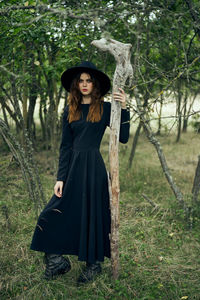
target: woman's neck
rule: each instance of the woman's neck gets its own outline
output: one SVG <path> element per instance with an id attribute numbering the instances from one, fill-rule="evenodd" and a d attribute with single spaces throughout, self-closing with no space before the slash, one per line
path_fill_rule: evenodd
<path id="1" fill-rule="evenodd" d="M 89 96 L 83 96 L 82 99 L 81 103 L 84 104 L 89 104 L 93 101 L 91 101 L 91 96 L 87 95 Z"/>

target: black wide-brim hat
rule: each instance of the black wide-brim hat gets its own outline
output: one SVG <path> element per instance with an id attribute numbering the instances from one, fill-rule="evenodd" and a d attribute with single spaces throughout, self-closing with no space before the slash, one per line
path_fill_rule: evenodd
<path id="1" fill-rule="evenodd" d="M 70 68 L 63 72 L 63 73 L 61 76 L 61 81 L 64 88 L 69 92 L 70 92 L 70 89 L 72 82 L 76 76 L 80 73 L 84 73 L 83 72 L 91 74 L 99 81 L 100 87 L 101 96 L 104 96 L 109 90 L 111 86 L 110 80 L 108 76 L 104 73 L 96 68 L 96 66 L 91 62 L 87 61 L 83 61 L 81 64 L 74 67 Z"/>

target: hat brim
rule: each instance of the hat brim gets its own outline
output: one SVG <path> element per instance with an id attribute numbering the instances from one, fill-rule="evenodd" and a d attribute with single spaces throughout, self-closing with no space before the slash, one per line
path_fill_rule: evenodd
<path id="1" fill-rule="evenodd" d="M 69 69 L 65 70 L 61 76 L 61 81 L 64 88 L 69 92 L 70 92 L 70 89 L 72 82 L 77 75 L 78 73 L 82 73 L 85 72 L 94 75 L 95 78 L 99 81 L 100 87 L 101 96 L 104 96 L 110 89 L 111 85 L 109 77 L 104 73 L 102 71 L 89 68 L 85 67 L 73 67 Z"/>

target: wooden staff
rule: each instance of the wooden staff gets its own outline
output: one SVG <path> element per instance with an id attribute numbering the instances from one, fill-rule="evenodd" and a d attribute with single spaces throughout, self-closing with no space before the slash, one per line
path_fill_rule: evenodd
<path id="1" fill-rule="evenodd" d="M 109 183 L 111 214 L 111 234 L 110 238 L 111 252 L 111 260 L 113 276 L 114 280 L 118 278 L 119 268 L 119 197 L 120 193 L 119 176 L 118 148 L 121 117 L 121 106 L 118 102 L 113 100 L 113 92 L 119 92 L 118 88 L 120 87 L 123 88 L 125 84 L 127 79 L 129 78 L 129 83 L 130 85 L 133 77 L 133 71 L 130 60 L 131 55 L 130 50 L 132 46 L 131 44 L 124 44 L 115 40 L 103 38 L 99 40 L 94 40 L 91 44 L 103 51 L 109 51 L 114 57 L 116 61 L 116 67 L 113 79 L 112 101 L 111 106 L 110 128 L 111 130 L 110 134 L 109 151 L 110 172 L 109 177 Z"/>

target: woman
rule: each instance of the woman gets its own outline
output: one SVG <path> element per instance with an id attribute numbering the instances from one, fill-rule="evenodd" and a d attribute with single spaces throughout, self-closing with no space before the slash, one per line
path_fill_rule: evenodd
<path id="1" fill-rule="evenodd" d="M 102 98 L 110 89 L 110 80 L 108 76 L 99 70 L 90 62 L 84 62 L 80 65 L 66 70 L 62 75 L 61 79 L 63 87 L 70 93 L 68 98 L 69 102 L 64 111 L 63 120 L 62 140 L 60 146 L 59 166 L 57 176 L 57 181 L 54 188 L 54 194 L 49 202 L 41 213 L 36 226 L 31 245 L 32 250 L 45 252 L 44 260 L 46 264 L 45 275 L 46 280 L 52 278 L 56 275 L 68 272 L 71 268 L 69 259 L 62 256 L 63 254 L 78 255 L 78 260 L 86 262 L 86 267 L 80 275 L 78 279 L 78 283 L 86 282 L 93 279 L 95 275 L 101 272 L 101 262 L 103 262 L 105 256 L 110 258 L 110 243 L 109 239 L 110 227 L 110 216 L 109 201 L 108 180 L 105 165 L 99 150 L 100 145 L 105 129 L 110 123 L 110 118 L 111 104 L 108 102 L 104 102 Z M 120 142 L 127 143 L 129 136 L 129 124 L 130 116 L 129 112 L 126 108 L 126 98 L 123 90 L 119 88 L 120 92 L 114 94 L 114 99 L 121 102 L 122 109 L 121 111 Z"/>

